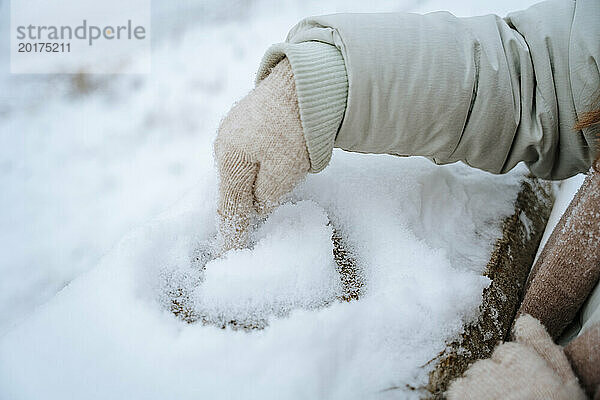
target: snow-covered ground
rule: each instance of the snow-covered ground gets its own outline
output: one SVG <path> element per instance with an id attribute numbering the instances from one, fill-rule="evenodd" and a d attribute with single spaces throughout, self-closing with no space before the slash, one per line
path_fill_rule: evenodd
<path id="1" fill-rule="evenodd" d="M 493 238 L 499 234 L 497 222 L 511 211 L 520 172 L 498 178 L 457 165 L 439 168 L 422 159 L 356 155 L 338 152 L 325 172 L 311 177 L 294 193 L 293 199 L 255 231 L 255 247 L 209 263 L 204 274 L 195 269 L 192 256 L 214 233 L 215 181 L 211 148 L 218 121 L 234 102 L 251 88 L 256 67 L 266 47 L 284 38 L 289 27 L 306 15 L 346 11 L 429 11 L 446 8 L 462 16 L 491 12 L 502 14 L 528 5 L 515 1 L 498 3 L 463 0 L 451 5 L 434 1 L 294 1 L 154 2 L 152 75 L 26 76 L 8 74 L 8 57 L 0 57 L 0 252 L 0 399 L 94 398 L 240 398 L 367 398 L 377 395 L 395 397 L 407 384 L 419 385 L 426 376 L 425 364 L 474 312 L 486 280 L 480 277 Z M 174 281 L 189 292 L 193 309 L 215 320 L 230 318 L 268 321 L 265 330 L 236 331 L 180 322 L 165 309 L 165 295 Z M 362 269 L 365 290 L 360 302 L 337 302 L 341 287 L 333 259 L 329 219 L 343 232 Z M 8 54 L 8 5 L 0 2 L 0 52 Z M 202 275 L 202 286 L 191 278 Z"/>
<path id="2" fill-rule="evenodd" d="M 428 369 L 421 367 L 444 348 L 444 341 L 458 334 L 464 321 L 473 316 L 488 280 L 481 276 L 495 238 L 499 237 L 501 218 L 511 213 L 523 170 L 498 178 L 457 165 L 440 168 L 423 159 L 401 159 L 394 157 L 372 157 L 338 152 L 325 172 L 311 177 L 294 193 L 292 200 L 273 213 L 254 233 L 254 249 L 232 252 L 208 263 L 203 273 L 193 261 L 214 235 L 214 201 L 216 184 L 212 171 L 204 170 L 196 188 L 169 211 L 130 234 L 95 267 L 78 278 L 0 340 L 0 389 L 7 399 L 63 398 L 112 399 L 143 398 L 278 399 L 282 398 L 357 399 L 416 395 L 405 387 L 424 385 Z M 355 257 L 363 283 L 359 301 L 342 302 L 335 300 L 341 293 L 340 277 L 334 266 L 331 222 L 343 235 Z M 262 330 L 222 330 L 212 325 L 186 324 L 169 313 L 169 293 L 180 288 L 190 295 L 188 305 L 211 323 L 233 320 L 249 325 L 268 325 Z"/>

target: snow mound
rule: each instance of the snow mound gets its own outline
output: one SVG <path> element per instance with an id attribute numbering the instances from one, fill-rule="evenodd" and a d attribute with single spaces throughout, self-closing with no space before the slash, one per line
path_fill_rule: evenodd
<path id="1" fill-rule="evenodd" d="M 325 211 L 312 201 L 302 201 L 297 204 L 286 204 L 276 210 L 254 234 L 255 244 L 252 249 L 230 251 L 221 258 L 207 262 L 200 284 L 193 289 L 191 298 L 195 312 L 206 320 L 222 325 L 231 320 L 244 325 L 260 324 L 271 316 L 285 316 L 294 308 L 313 309 L 324 306 L 334 301 L 341 291 L 341 281 L 333 258 L 332 231 Z"/>
<path id="2" fill-rule="evenodd" d="M 487 279 L 481 276 L 504 217 L 512 213 L 524 167 L 504 176 L 493 176 L 458 164 L 439 167 L 424 159 L 360 155 L 336 151 L 330 166 L 321 173 L 309 177 L 253 234 L 253 248 L 230 252 L 210 262 L 208 245 L 215 234 L 216 181 L 212 170 L 206 170 L 195 190 L 169 211 L 131 233 L 93 269 L 72 282 L 33 315 L 0 338 L 0 398 L 31 399 L 85 398 L 90 399 L 168 398 L 325 399 L 418 398 L 421 393 L 408 389 L 426 383 L 429 366 L 424 366 L 444 348 L 444 343 L 460 334 L 463 323 L 475 317 Z M 334 228 L 358 268 L 362 285 L 358 301 L 339 301 L 343 283 L 333 255 L 332 235 Z M 231 329 L 228 319 L 264 329 Z"/>

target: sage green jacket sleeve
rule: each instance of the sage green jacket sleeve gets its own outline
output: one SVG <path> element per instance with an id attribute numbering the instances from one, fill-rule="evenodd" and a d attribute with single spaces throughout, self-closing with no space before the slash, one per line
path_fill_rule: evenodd
<path id="1" fill-rule="evenodd" d="M 533 174 L 542 178 L 561 179 L 588 170 L 596 153 L 595 130 L 574 131 L 573 127 L 579 115 L 588 109 L 599 86 L 600 42 L 600 2 L 596 0 L 549 0 L 503 18 L 493 15 L 460 19 L 444 11 L 423 15 L 404 13 L 338 14 L 307 18 L 292 28 L 285 42 L 268 51 L 259 70 L 258 81 L 267 75 L 274 62 L 287 54 L 290 58 L 298 89 L 310 86 L 310 96 L 299 97 L 301 115 L 311 161 L 318 160 L 312 167 L 314 173 L 325 167 L 334 146 L 356 152 L 425 156 L 440 164 L 459 161 L 493 173 L 505 173 L 521 161 L 525 161 Z M 300 55 L 307 45 L 312 46 L 310 59 Z"/>

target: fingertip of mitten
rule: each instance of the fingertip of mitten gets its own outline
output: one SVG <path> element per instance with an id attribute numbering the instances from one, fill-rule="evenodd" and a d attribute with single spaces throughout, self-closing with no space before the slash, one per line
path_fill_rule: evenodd
<path id="1" fill-rule="evenodd" d="M 513 329 L 512 335 L 514 339 L 518 342 L 520 342 L 538 334 L 544 333 L 543 334 L 547 335 L 547 332 L 545 328 L 539 320 L 528 314 L 521 314 L 515 322 Z"/>
<path id="2" fill-rule="evenodd" d="M 482 379 L 492 379 L 495 368 L 497 363 L 491 359 L 483 359 L 475 362 L 464 372 L 462 376 L 452 381 L 444 395 L 449 400 L 460 400 L 479 399 L 483 398 L 482 390 L 485 391 L 486 387 L 482 386 L 481 383 Z"/>

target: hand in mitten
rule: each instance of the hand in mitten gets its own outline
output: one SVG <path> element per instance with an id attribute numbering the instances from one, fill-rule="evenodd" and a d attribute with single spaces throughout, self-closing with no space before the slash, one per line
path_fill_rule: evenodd
<path id="1" fill-rule="evenodd" d="M 309 157 L 303 134 L 293 74 L 288 60 L 284 58 L 256 88 L 232 108 L 220 125 L 214 147 L 219 176 L 219 199 L 218 203 L 219 229 L 222 242 L 222 251 L 244 247 L 247 241 L 247 230 L 252 213 L 265 213 L 272 209 L 285 194 L 291 191 L 308 172 L 310 167 Z"/>
<path id="2" fill-rule="evenodd" d="M 528 315 L 523 315 L 516 321 L 514 329 L 515 342 L 509 342 L 499 345 L 493 353 L 491 358 L 477 361 L 465 372 L 464 376 L 456 380 L 451 384 L 447 394 L 448 399 L 453 400 L 484 399 L 561 400 L 583 400 L 587 398 L 580 386 L 561 347 L 555 344 L 539 321 Z"/>

